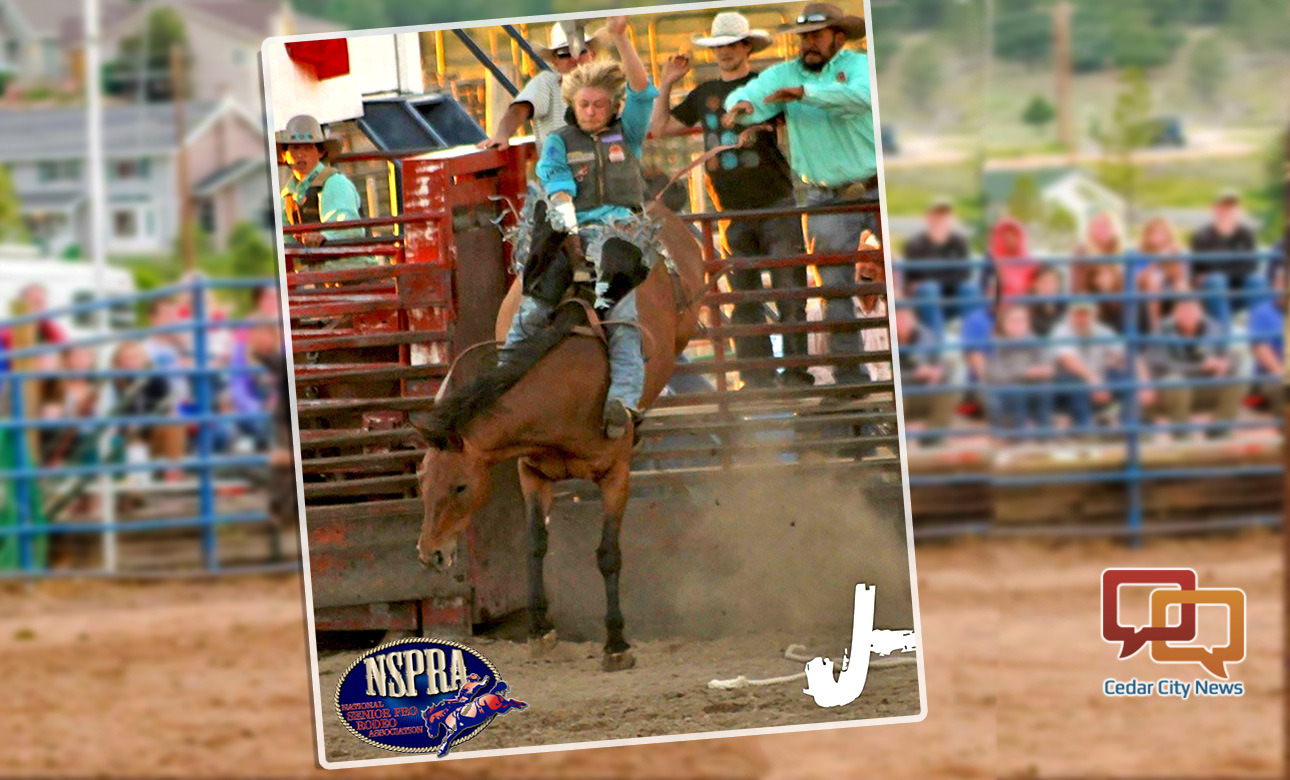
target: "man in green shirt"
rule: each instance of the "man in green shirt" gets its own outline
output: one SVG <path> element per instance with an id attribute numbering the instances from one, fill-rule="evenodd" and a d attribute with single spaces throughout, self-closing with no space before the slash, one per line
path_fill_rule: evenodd
<path id="1" fill-rule="evenodd" d="M 345 175 L 327 163 L 341 150 L 341 139 L 325 136 L 318 120 L 308 114 L 291 118 L 284 130 L 277 133 L 275 138 L 280 157 L 290 169 L 290 178 L 285 182 L 281 193 L 284 223 L 290 225 L 317 223 L 336 223 L 361 219 L 361 199 L 355 186 Z M 358 227 L 331 229 L 298 234 L 287 234 L 285 243 L 316 247 L 332 242 L 366 237 L 366 229 Z M 307 270 L 336 270 L 374 265 L 378 262 L 375 258 L 361 256 L 341 258 L 311 265 Z"/>
<path id="2" fill-rule="evenodd" d="M 787 123 L 792 171 L 807 184 L 807 205 L 824 206 L 852 202 L 877 202 L 878 188 L 869 61 L 865 53 L 846 48 L 848 42 L 865 37 L 865 19 L 850 15 L 830 3 L 808 3 L 793 24 L 782 26 L 778 32 L 799 35 L 799 57 L 772 67 L 726 97 L 724 126 L 761 123 L 783 114 Z M 880 232 L 877 211 L 809 215 L 806 232 L 816 254 L 852 253 L 860 250 L 865 231 Z M 824 286 L 846 287 L 855 284 L 856 270 L 853 264 L 822 265 L 819 269 Z M 826 300 L 825 320 L 832 322 L 850 322 L 856 318 L 849 291 Z M 855 354 L 861 352 L 860 332 L 832 332 L 831 351 L 836 354 Z M 839 385 L 866 381 L 862 363 L 835 366 L 834 375 Z"/>

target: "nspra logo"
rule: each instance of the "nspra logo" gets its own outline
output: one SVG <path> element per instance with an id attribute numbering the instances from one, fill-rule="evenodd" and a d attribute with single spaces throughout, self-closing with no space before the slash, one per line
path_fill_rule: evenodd
<path id="1" fill-rule="evenodd" d="M 469 646 L 449 640 L 410 638 L 387 643 L 361 654 L 347 669 L 338 683 L 335 698 L 336 714 L 351 733 L 368 744 L 397 752 L 447 754 L 451 749 L 478 735 L 498 716 L 527 708 L 527 703 L 506 697 L 510 686 L 504 682 L 494 664 Z"/>

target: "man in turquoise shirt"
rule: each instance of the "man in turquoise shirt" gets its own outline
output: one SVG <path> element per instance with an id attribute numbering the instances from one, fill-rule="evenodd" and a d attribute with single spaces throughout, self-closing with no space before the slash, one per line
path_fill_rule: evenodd
<path id="1" fill-rule="evenodd" d="M 289 167 L 290 175 L 282 190 L 284 224 L 336 223 L 361 219 L 361 199 L 355 186 L 345 175 L 329 164 L 329 159 L 340 151 L 341 139 L 325 136 L 320 124 L 313 116 L 301 115 L 291 119 L 284 130 L 278 133 L 275 138 L 282 161 Z M 366 237 L 366 230 L 360 227 L 332 229 L 285 236 L 285 243 L 316 247 L 331 242 Z M 373 257 L 346 257 L 311 265 L 307 270 L 335 270 L 371 265 L 377 262 Z"/>
<path id="2" fill-rule="evenodd" d="M 807 4 L 794 23 L 778 30 L 799 35 L 799 57 L 770 68 L 726 98 L 724 124 L 757 124 L 783 114 L 788 128 L 791 167 L 808 186 L 807 205 L 814 206 L 877 201 L 878 187 L 868 55 L 845 48 L 848 42 L 865 37 L 865 21 L 825 2 Z M 864 231 L 879 232 L 877 210 L 809 215 L 806 230 L 815 254 L 851 253 L 860 249 Z M 850 290 L 826 299 L 825 321 L 848 322 L 856 319 Z M 846 288 L 856 284 L 856 267 L 851 264 L 821 266 L 819 270 L 824 286 Z M 860 332 L 832 332 L 831 351 L 836 354 L 861 353 Z M 838 384 L 858 384 L 867 380 L 862 363 L 835 366 L 834 375 Z"/>

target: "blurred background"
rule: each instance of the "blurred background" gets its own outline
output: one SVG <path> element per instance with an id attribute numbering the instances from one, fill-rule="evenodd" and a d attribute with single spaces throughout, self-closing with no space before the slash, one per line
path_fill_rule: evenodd
<path id="1" fill-rule="evenodd" d="M 469 762 L 461 772 L 580 776 L 678 766 L 773 777 L 848 776 L 862 754 L 870 771 L 895 777 L 1209 773 L 1277 776 L 1282 772 L 1280 542 L 1287 118 L 1290 114 L 1290 6 L 1275 0 L 991 0 L 874 1 L 868 16 L 880 101 L 888 233 L 900 299 L 897 314 L 930 712 L 925 724 L 696 744 L 693 749 L 621 749 L 503 763 Z M 310 771 L 312 739 L 293 522 L 294 507 L 270 478 L 282 392 L 271 193 L 258 54 L 266 36 L 607 8 L 602 2 L 503 0 L 487 8 L 356 0 L 149 0 L 99 3 L 101 47 L 90 56 L 81 0 L 0 0 L 0 311 L 6 372 L 0 555 L 0 647 L 27 663 L 14 692 L 42 708 L 0 717 L 21 747 L 0 762 L 3 774 L 177 773 L 197 756 L 220 773 L 294 775 Z M 1244 587 L 1250 599 L 1250 652 L 1237 673 L 1250 691 L 1239 702 L 1119 702 L 1100 696 L 1101 679 L 1159 673 L 1148 661 L 1117 662 L 1096 633 L 1098 572 L 1107 565 L 1196 566 L 1204 581 Z M 454 37 L 420 33 L 422 89 L 452 95 L 488 129 L 506 97 Z M 123 696 L 152 667 L 180 673 L 196 660 L 211 668 L 200 717 L 166 719 Z M 655 69 L 704 25 L 707 14 L 637 32 L 638 48 Z M 512 80 L 526 80 L 536 66 L 503 35 L 476 38 Z M 99 739 L 72 756 L 47 736 L 89 718 Z M 336 127 L 357 155 L 374 149 L 353 125 Z M 386 166 L 355 158 L 354 175 L 383 181 Z M 693 151 L 681 141 L 659 149 L 660 168 Z M 755 25 L 772 26 L 798 6 L 774 6 Z M 784 41 L 762 55 L 767 63 L 791 54 Z M 246 576 L 190 580 L 232 568 Z M 238 717 L 267 700 L 263 715 Z"/>

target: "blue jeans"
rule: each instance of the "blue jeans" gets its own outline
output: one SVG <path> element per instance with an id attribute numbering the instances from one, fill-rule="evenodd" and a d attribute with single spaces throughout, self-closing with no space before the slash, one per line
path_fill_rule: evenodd
<path id="1" fill-rule="evenodd" d="M 1263 300 L 1259 293 L 1269 294 L 1267 281 L 1255 273 L 1244 278 L 1243 292 L 1257 294 L 1231 298 L 1226 295 L 1230 290 L 1229 276 L 1219 273 L 1211 273 L 1202 277 L 1200 286 L 1201 292 L 1214 294 L 1204 298 L 1203 305 L 1207 315 L 1223 327 L 1225 332 L 1230 328 L 1232 315 L 1241 311 L 1252 308 Z"/>
<path id="2" fill-rule="evenodd" d="M 949 291 L 942 282 L 928 280 L 916 283 L 912 288 L 912 296 L 915 300 L 915 309 L 919 322 L 940 337 L 944 334 L 946 322 L 956 317 L 964 316 L 981 304 L 973 303 L 956 303 L 945 299 L 951 295 L 955 298 L 966 300 L 980 297 L 981 291 L 972 282 L 962 282 Z"/>
<path id="3" fill-rule="evenodd" d="M 761 219 L 733 220 L 724 232 L 731 258 L 770 257 L 781 258 L 805 253 L 799 217 L 793 215 Z M 740 359 L 768 359 L 773 357 L 771 336 L 759 335 L 734 338 L 736 356 Z M 773 287 L 778 290 L 807 287 L 807 272 L 804 266 L 770 269 Z M 759 301 L 735 304 L 732 319 L 734 323 L 744 325 L 766 325 L 768 315 L 766 304 Z M 779 324 L 803 324 L 806 320 L 806 300 L 781 300 L 776 302 Z M 730 271 L 729 278 L 732 288 L 739 291 L 756 291 L 762 289 L 762 269 L 738 269 Z M 807 334 L 782 336 L 784 357 L 805 357 L 808 353 Z M 777 372 L 773 369 L 741 370 L 741 378 L 752 387 L 768 387 Z M 809 375 L 804 367 L 786 370 L 785 374 Z M 775 203 L 774 207 L 793 207 L 793 202 Z"/>
<path id="4" fill-rule="evenodd" d="M 1049 387 L 1037 386 L 1035 388 L 1015 391 L 991 391 L 991 426 L 1001 429 L 1020 429 L 1032 422 L 1036 428 L 1050 428 L 1055 395 Z"/>
<path id="5" fill-rule="evenodd" d="M 876 234 L 879 230 L 879 216 L 876 212 L 852 212 L 808 215 L 807 234 L 814 245 L 813 252 L 817 254 L 834 253 L 853 253 L 859 250 L 861 235 L 867 229 Z M 855 285 L 855 266 L 851 264 L 818 266 L 823 285 L 827 287 L 849 287 Z M 856 317 L 850 293 L 839 297 L 826 298 L 824 317 L 826 322 L 853 322 Z M 851 332 L 833 331 L 830 336 L 831 352 L 836 355 L 855 355 L 862 352 L 861 331 Z M 837 384 L 863 383 L 866 379 L 863 364 L 856 363 L 834 366 L 834 374 Z M 806 202 L 808 206 L 832 205 L 849 202 L 840 197 L 836 190 L 817 188 L 807 190 Z M 877 202 L 877 192 L 873 191 L 873 196 L 859 202 Z"/>
<path id="6" fill-rule="evenodd" d="M 606 401 L 618 399 L 631 409 L 639 409 L 644 390 L 645 368 L 642 348 L 643 340 L 639 327 L 628 325 L 607 325 L 607 330 L 611 383 Z M 550 324 L 554 307 L 529 296 L 523 296 L 517 309 L 503 347 L 503 353 Z M 626 295 L 604 315 L 604 319 L 639 323 L 634 289 Z"/>

